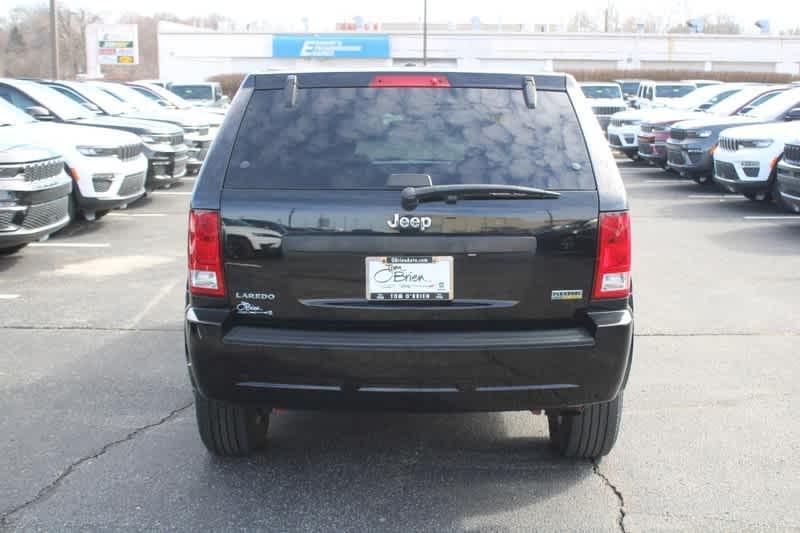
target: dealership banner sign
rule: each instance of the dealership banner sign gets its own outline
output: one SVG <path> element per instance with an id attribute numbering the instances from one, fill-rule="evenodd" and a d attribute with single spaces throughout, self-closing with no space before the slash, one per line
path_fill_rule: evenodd
<path id="1" fill-rule="evenodd" d="M 273 40 L 273 57 L 294 58 L 390 58 L 390 43 L 388 35 L 344 35 L 340 34 L 318 35 L 290 34 L 292 35 L 274 35 Z"/>
<path id="2" fill-rule="evenodd" d="M 134 65 L 139 63 L 138 44 L 138 26 L 134 24 L 115 24 L 111 25 L 99 24 L 93 27 L 91 32 L 86 32 L 93 34 L 93 42 L 88 43 L 95 52 L 97 63 L 101 65 Z"/>

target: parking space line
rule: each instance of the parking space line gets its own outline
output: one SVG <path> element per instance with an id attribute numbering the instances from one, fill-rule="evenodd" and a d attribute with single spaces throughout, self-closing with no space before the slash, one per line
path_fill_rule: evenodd
<path id="1" fill-rule="evenodd" d="M 106 216 L 113 217 L 164 217 L 168 215 L 161 213 L 110 213 Z"/>
<path id="2" fill-rule="evenodd" d="M 18 294 L 0 294 L 0 300 L 11 300 L 19 298 L 21 296 Z"/>
<path id="3" fill-rule="evenodd" d="M 52 247 L 75 248 L 106 248 L 110 247 L 110 243 L 71 243 L 49 242 L 38 242 L 36 243 L 32 243 L 28 246 L 33 247 Z"/>
<path id="4" fill-rule="evenodd" d="M 767 221 L 774 220 L 800 220 L 800 215 L 765 215 L 763 216 L 744 216 L 743 218 L 747 220 L 763 220 Z"/>
<path id="5" fill-rule="evenodd" d="M 645 183 L 660 184 L 694 184 L 694 182 L 690 180 L 686 179 L 670 179 L 648 179 L 644 180 Z"/>
<path id="6" fill-rule="evenodd" d="M 690 194 L 687 198 L 694 199 L 739 199 L 743 200 L 747 199 L 744 196 L 736 194 Z"/>

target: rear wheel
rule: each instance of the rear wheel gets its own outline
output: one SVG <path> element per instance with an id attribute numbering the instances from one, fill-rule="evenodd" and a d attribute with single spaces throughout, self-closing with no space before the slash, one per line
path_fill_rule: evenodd
<path id="1" fill-rule="evenodd" d="M 586 406 L 580 414 L 547 413 L 551 444 L 563 457 L 578 458 L 597 458 L 607 455 L 614 446 L 619 432 L 622 408 L 622 391 L 617 398 L 609 402 Z"/>
<path id="2" fill-rule="evenodd" d="M 206 398 L 195 392 L 195 408 L 199 432 L 202 442 L 210 452 L 220 456 L 243 456 L 248 455 L 264 447 L 266 443 L 269 418 L 269 410 L 263 410 L 250 407 L 227 404 Z"/>

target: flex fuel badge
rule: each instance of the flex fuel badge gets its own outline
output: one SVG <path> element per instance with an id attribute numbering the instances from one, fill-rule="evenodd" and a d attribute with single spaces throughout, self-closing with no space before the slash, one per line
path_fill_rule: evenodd
<path id="1" fill-rule="evenodd" d="M 552 290 L 551 293 L 551 301 L 568 301 L 583 300 L 583 290 Z"/>

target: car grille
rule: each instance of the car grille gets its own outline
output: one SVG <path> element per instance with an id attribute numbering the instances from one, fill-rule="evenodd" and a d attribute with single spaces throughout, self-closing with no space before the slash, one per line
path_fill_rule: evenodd
<path id="1" fill-rule="evenodd" d="M 639 153 L 646 155 L 649 155 L 653 153 L 652 145 L 651 144 L 643 143 L 639 143 L 639 147 L 638 149 Z"/>
<path id="2" fill-rule="evenodd" d="M 598 106 L 596 107 L 592 107 L 593 112 L 597 115 L 612 115 L 618 112 L 624 111 L 627 108 L 618 106 Z"/>
<path id="3" fill-rule="evenodd" d="M 640 131 L 643 133 L 649 133 L 653 132 L 653 127 L 648 125 L 643 125 L 640 127 Z"/>
<path id="4" fill-rule="evenodd" d="M 173 135 L 169 137 L 169 143 L 174 146 L 174 145 L 178 145 L 183 144 L 184 140 L 184 137 L 182 133 L 180 134 Z"/>
<path id="5" fill-rule="evenodd" d="M 0 210 L 0 228 L 5 226 L 10 225 L 15 215 L 15 212 L 4 211 Z"/>
<path id="6" fill-rule="evenodd" d="M 144 172 L 127 176 L 120 187 L 118 195 L 123 197 L 132 195 L 142 190 L 146 178 L 146 174 Z"/>
<path id="7" fill-rule="evenodd" d="M 670 134 L 671 138 L 672 138 L 676 140 L 682 140 L 687 138 L 687 130 L 673 129 L 671 129 Z"/>
<path id="8" fill-rule="evenodd" d="M 684 165 L 685 163 L 683 156 L 680 150 L 668 150 L 667 154 L 668 162 L 674 164 L 680 165 Z"/>
<path id="9" fill-rule="evenodd" d="M 198 131 L 199 135 L 203 136 L 208 135 L 209 129 L 210 128 L 200 128 Z"/>
<path id="10" fill-rule="evenodd" d="M 143 145 L 140 143 L 136 144 L 133 144 L 121 146 L 118 153 L 120 159 L 125 160 L 132 159 L 138 156 L 142 153 L 143 149 Z"/>
<path id="11" fill-rule="evenodd" d="M 615 135 L 609 135 L 609 143 L 613 145 L 620 146 L 621 142 L 619 136 Z"/>
<path id="12" fill-rule="evenodd" d="M 636 125 L 636 121 L 635 120 L 623 119 L 612 119 L 610 123 L 612 126 L 619 127 L 631 125 Z"/>
<path id="13" fill-rule="evenodd" d="M 59 158 L 48 161 L 30 164 L 25 166 L 24 171 L 25 181 L 36 181 L 54 177 L 60 174 L 64 167 L 63 161 Z"/>
<path id="14" fill-rule="evenodd" d="M 719 141 L 718 146 L 721 149 L 727 151 L 734 151 L 738 150 L 738 141 L 734 139 L 722 137 Z"/>
<path id="15" fill-rule="evenodd" d="M 721 161 L 715 161 L 715 175 L 724 179 L 735 180 L 739 178 L 734 165 L 730 163 Z"/>
<path id="16" fill-rule="evenodd" d="M 795 165 L 800 165 L 800 145 L 794 144 L 786 144 L 784 154 L 784 160 L 791 163 Z"/>
<path id="17" fill-rule="evenodd" d="M 32 206 L 28 210 L 22 225 L 24 229 L 32 230 L 51 225 L 63 220 L 67 216 L 68 202 L 68 197 L 65 196 L 56 200 Z"/>

